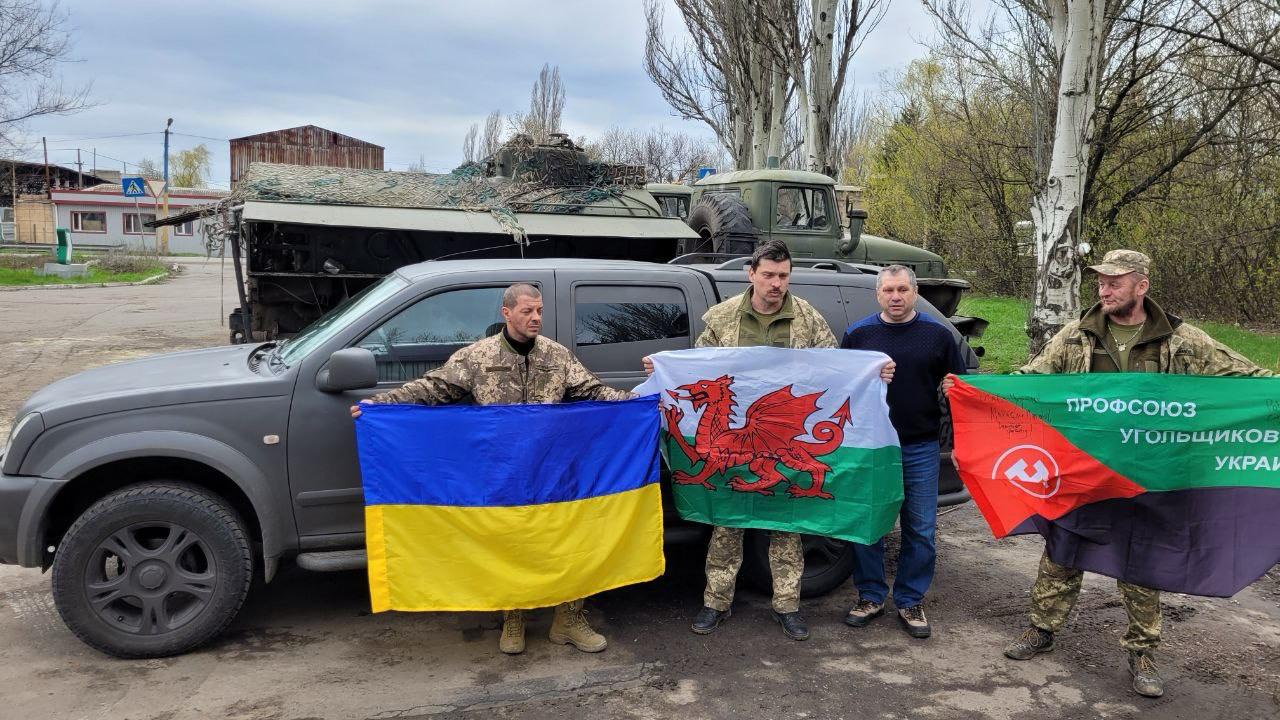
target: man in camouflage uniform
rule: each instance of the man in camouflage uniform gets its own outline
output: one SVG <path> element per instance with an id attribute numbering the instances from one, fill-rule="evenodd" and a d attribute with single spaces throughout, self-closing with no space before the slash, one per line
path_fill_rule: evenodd
<path id="1" fill-rule="evenodd" d="M 504 292 L 502 314 L 506 322 L 501 332 L 458 350 L 444 365 L 401 387 L 360 402 L 365 403 L 396 403 L 433 405 L 454 403 L 469 397 L 478 405 L 504 404 L 557 403 L 566 400 L 622 400 L 632 397 L 631 393 L 607 387 L 588 370 L 563 346 L 540 335 L 543 302 L 538 288 L 528 284 L 515 284 Z M 607 640 L 591 628 L 586 619 L 582 599 L 557 606 L 548 638 L 556 644 L 572 644 L 584 652 L 601 652 L 607 647 Z M 523 610 L 504 611 L 504 621 L 499 647 L 503 653 L 517 654 L 525 650 Z M 360 416 L 359 406 L 352 406 L 352 417 Z"/>
<path id="2" fill-rule="evenodd" d="M 1097 273 L 1100 301 L 1054 336 L 1039 355 L 1017 372 L 1041 374 L 1095 372 L 1156 372 L 1178 374 L 1264 376 L 1271 374 L 1176 316 L 1164 311 L 1148 296 L 1150 259 L 1139 251 L 1117 250 L 1107 253 L 1102 263 L 1089 268 Z M 1083 572 L 1053 563 L 1046 550 L 1040 561 L 1037 578 L 1031 592 L 1030 628 L 1004 650 L 1006 656 L 1023 661 L 1052 649 L 1054 634 L 1063 628 L 1080 592 Z M 1163 694 L 1163 682 L 1152 656 L 1160 641 L 1161 621 L 1159 591 L 1117 581 L 1128 617 L 1128 629 L 1120 644 L 1128 652 L 1134 690 L 1143 696 L 1158 697 Z"/>
<path id="3" fill-rule="evenodd" d="M 704 316 L 705 329 L 694 343 L 698 347 L 733 347 L 766 346 L 800 348 L 835 348 L 836 341 L 828 323 L 809 303 L 788 293 L 792 256 L 781 241 L 770 241 L 760 245 L 753 254 L 747 276 L 752 283 L 749 289 L 710 308 Z M 704 594 L 704 605 L 692 623 L 693 633 L 709 634 L 730 617 L 736 577 L 742 562 L 744 529 L 716 526 L 713 531 L 706 558 L 707 585 Z M 809 632 L 799 613 L 799 592 L 804 560 L 801 539 L 797 533 L 771 531 L 768 555 L 773 582 L 773 613 L 787 636 L 795 640 L 807 640 Z M 652 362 L 645 357 L 646 370 L 652 373 Z"/>

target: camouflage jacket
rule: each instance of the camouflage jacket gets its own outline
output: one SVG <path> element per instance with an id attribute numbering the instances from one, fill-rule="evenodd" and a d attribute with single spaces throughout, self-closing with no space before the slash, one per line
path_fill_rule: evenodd
<path id="1" fill-rule="evenodd" d="M 1162 310 L 1154 301 L 1145 298 L 1144 307 L 1148 318 L 1140 337 L 1134 344 L 1130 366 L 1136 370 L 1175 374 L 1251 376 L 1273 376 L 1272 372 L 1256 365 L 1238 353 L 1216 341 L 1203 331 Z M 1106 353 L 1104 338 L 1106 319 L 1099 304 L 1095 304 L 1078 319 L 1068 324 L 1051 339 L 1038 356 L 1017 372 L 1032 374 L 1075 373 L 1090 372 L 1095 352 Z M 1140 362 L 1132 361 L 1135 353 Z"/>
<path id="2" fill-rule="evenodd" d="M 710 308 L 703 317 L 706 327 L 695 343 L 695 347 L 738 347 L 740 321 L 749 305 L 751 289 L 723 301 Z M 790 348 L 834 348 L 838 346 L 829 325 L 820 313 L 806 301 L 789 293 L 788 297 L 792 303 L 790 325 Z"/>
<path id="3" fill-rule="evenodd" d="M 370 402 L 436 405 L 457 402 L 469 396 L 479 405 L 504 404 L 537 404 L 556 403 L 565 400 L 621 400 L 631 397 L 631 393 L 606 386 L 588 370 L 562 345 L 539 335 L 527 358 L 514 352 L 499 333 L 460 349 L 454 353 L 444 365 L 428 372 L 421 378 L 407 383 L 401 387 L 372 397 Z"/>

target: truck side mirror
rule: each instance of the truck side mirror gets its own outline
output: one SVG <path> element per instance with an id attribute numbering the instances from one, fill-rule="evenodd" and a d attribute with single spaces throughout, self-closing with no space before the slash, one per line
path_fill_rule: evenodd
<path id="1" fill-rule="evenodd" d="M 849 220 L 848 227 L 848 236 L 841 239 L 837 248 L 840 254 L 847 255 L 852 254 L 860 243 L 863 226 L 868 212 L 853 207 L 852 200 L 846 204 L 846 214 Z"/>
<path id="2" fill-rule="evenodd" d="M 378 382 L 378 373 L 375 355 L 365 348 L 353 347 L 335 351 L 317 375 L 316 381 L 317 389 L 323 392 L 334 393 L 375 387 Z"/>

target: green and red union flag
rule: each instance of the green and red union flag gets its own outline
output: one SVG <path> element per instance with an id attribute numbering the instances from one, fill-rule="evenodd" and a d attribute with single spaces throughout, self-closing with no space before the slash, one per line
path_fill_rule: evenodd
<path id="1" fill-rule="evenodd" d="M 1045 535 L 1050 558 L 1062 565 L 1097 572 L 1148 587 L 1200 595 L 1231 596 L 1280 562 L 1280 430 L 1280 379 L 1127 374 L 972 376 L 958 380 L 949 395 L 955 431 L 955 453 L 961 477 L 996 537 L 1031 532 Z"/>

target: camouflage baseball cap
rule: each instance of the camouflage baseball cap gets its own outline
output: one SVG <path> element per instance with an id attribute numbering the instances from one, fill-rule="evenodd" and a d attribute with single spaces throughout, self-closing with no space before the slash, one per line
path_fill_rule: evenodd
<path id="1" fill-rule="evenodd" d="M 1088 267 L 1098 274 L 1116 276 L 1136 272 L 1149 276 L 1150 259 L 1146 254 L 1132 250 L 1118 249 L 1106 253 L 1101 264 Z"/>

